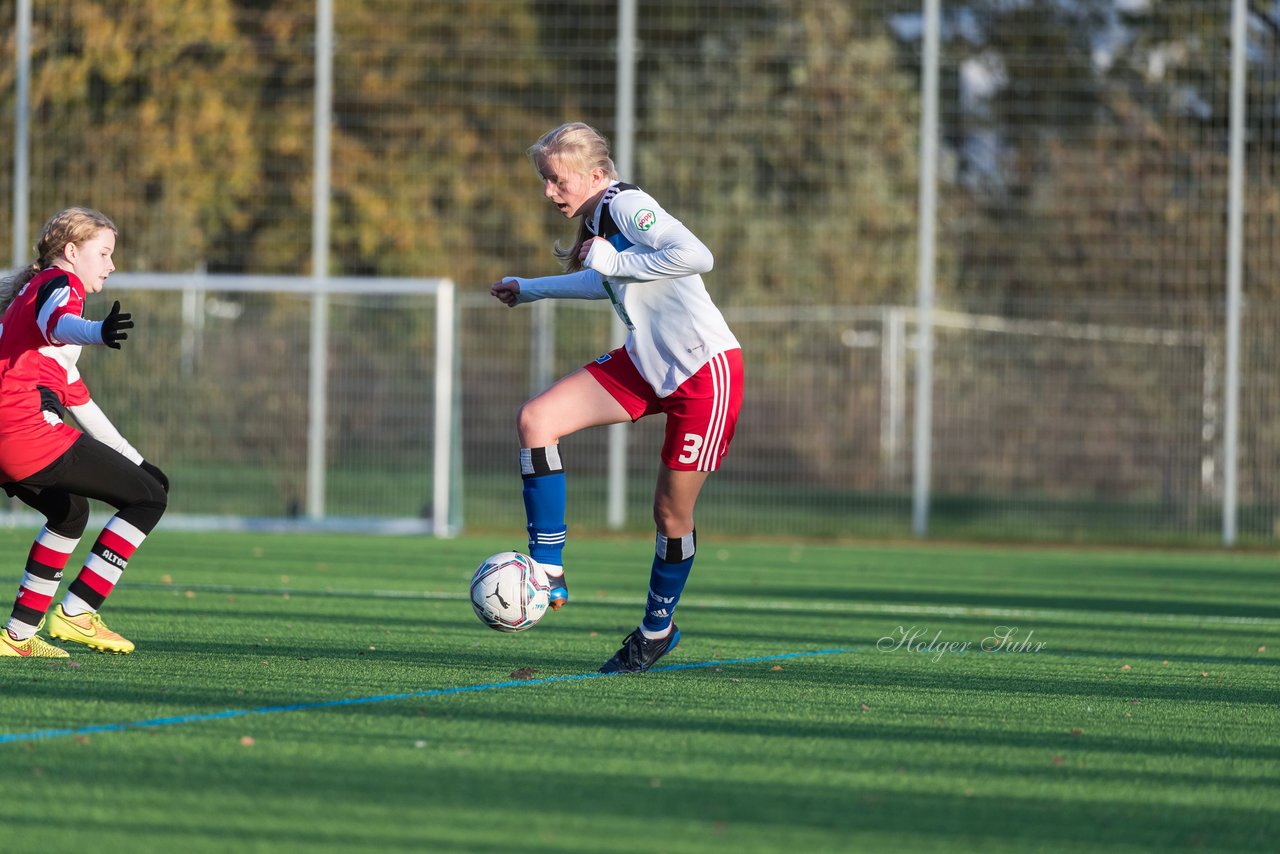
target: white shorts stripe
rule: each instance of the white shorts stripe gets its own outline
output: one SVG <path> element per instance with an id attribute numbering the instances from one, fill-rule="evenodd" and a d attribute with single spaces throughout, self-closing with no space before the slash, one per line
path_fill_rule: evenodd
<path id="1" fill-rule="evenodd" d="M 712 382 L 713 392 L 712 411 L 703 447 L 697 466 L 699 471 L 714 471 L 718 466 L 720 456 L 719 449 L 725 430 L 729 405 L 731 377 L 725 355 L 720 352 L 708 364 Z"/>
<path id="2" fill-rule="evenodd" d="M 711 361 L 707 363 L 706 369 L 712 382 L 712 403 L 710 415 L 703 431 L 703 444 L 699 450 L 696 462 L 696 471 L 707 471 L 708 450 L 711 445 L 712 435 L 720 393 L 719 388 L 718 375 L 715 368 L 715 361 L 717 357 L 713 357 Z"/>
<path id="3" fill-rule="evenodd" d="M 727 405 L 727 378 L 723 354 L 718 354 L 709 363 L 713 386 L 713 405 L 708 427 L 703 455 L 698 470 L 709 471 L 715 470 L 718 457 L 718 447 L 723 430 L 723 423 Z"/>
<path id="4" fill-rule="evenodd" d="M 711 452 L 714 442 L 715 427 L 720 408 L 721 388 L 720 376 L 717 365 L 718 354 L 706 365 L 712 382 L 712 389 L 713 393 L 711 410 L 704 434 L 704 443 L 701 449 L 697 463 L 697 471 L 711 471 L 709 462 L 713 456 Z"/>

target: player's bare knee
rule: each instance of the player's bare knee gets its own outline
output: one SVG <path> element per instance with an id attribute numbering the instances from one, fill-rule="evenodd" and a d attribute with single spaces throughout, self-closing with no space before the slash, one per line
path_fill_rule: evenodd
<path id="1" fill-rule="evenodd" d="M 668 501 L 658 498 L 654 502 L 653 513 L 654 521 L 658 532 L 664 536 L 671 537 L 683 536 L 693 529 L 692 514 L 675 507 Z"/>
<path id="2" fill-rule="evenodd" d="M 542 447 L 557 444 L 560 438 L 550 421 L 545 407 L 540 405 L 538 397 L 524 403 L 517 412 L 516 423 L 518 435 L 522 447 Z"/>
<path id="3" fill-rule="evenodd" d="M 538 422 L 535 401 L 531 400 L 521 405 L 516 414 L 516 428 L 522 447 L 533 447 L 530 439 L 536 432 Z"/>

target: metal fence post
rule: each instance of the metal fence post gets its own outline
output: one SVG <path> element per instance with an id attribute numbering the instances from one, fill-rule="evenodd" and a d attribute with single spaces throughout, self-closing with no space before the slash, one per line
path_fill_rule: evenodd
<path id="1" fill-rule="evenodd" d="M 629 180 L 633 179 L 635 59 L 636 31 L 636 0 L 620 0 L 618 7 L 616 105 L 615 164 L 622 179 Z M 609 426 L 608 443 L 608 475 L 607 524 L 610 529 L 621 529 L 625 524 L 626 508 L 627 454 L 627 424 L 618 424 Z M 613 319 L 613 346 L 620 346 L 625 340 L 626 331 L 619 320 Z"/>
<path id="2" fill-rule="evenodd" d="M 915 536 L 926 536 L 928 528 L 932 423 L 932 381 L 933 338 L 932 315 L 934 296 L 935 256 L 936 178 L 938 147 L 938 107 L 940 32 L 940 0 L 924 0 L 924 18 L 925 24 L 922 63 L 922 102 L 919 183 L 918 308 L 917 323 L 916 404 L 914 430 L 913 509 L 912 529 Z"/>
<path id="3" fill-rule="evenodd" d="M 1240 369 L 1239 359 L 1241 322 L 1244 182 L 1245 89 L 1247 32 L 1246 25 L 1248 12 L 1246 0 L 1233 0 L 1231 51 L 1228 240 L 1226 347 L 1224 418 L 1224 460 L 1222 540 L 1225 546 L 1234 545 L 1237 535 L 1239 399 Z"/>
<path id="4" fill-rule="evenodd" d="M 316 77 L 313 152 L 313 190 L 311 272 L 318 285 L 327 279 L 329 252 L 330 138 L 332 104 L 333 0 L 317 0 L 315 53 Z M 310 350 L 306 515 L 311 518 L 322 518 L 325 513 L 326 471 L 328 341 L 329 297 L 318 289 L 312 298 Z"/>
<path id="5" fill-rule="evenodd" d="M 12 265 L 16 268 L 28 262 L 29 183 L 30 179 L 29 145 L 32 20 L 32 0 L 19 0 L 16 11 L 15 58 L 15 111 L 14 122 L 12 192 Z"/>

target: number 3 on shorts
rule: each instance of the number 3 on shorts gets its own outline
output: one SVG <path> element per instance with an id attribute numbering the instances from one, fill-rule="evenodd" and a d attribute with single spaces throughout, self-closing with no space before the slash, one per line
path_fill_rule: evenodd
<path id="1" fill-rule="evenodd" d="M 681 454 L 678 459 L 680 463 L 689 464 L 693 463 L 698 459 L 704 439 L 701 435 L 687 432 L 684 436 L 684 444 Z"/>

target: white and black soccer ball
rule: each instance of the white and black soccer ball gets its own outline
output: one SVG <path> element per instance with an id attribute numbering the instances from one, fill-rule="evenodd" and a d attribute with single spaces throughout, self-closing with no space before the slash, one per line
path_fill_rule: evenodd
<path id="1" fill-rule="evenodd" d="M 472 606 L 479 619 L 492 629 L 505 632 L 519 632 L 533 627 L 547 611 L 549 604 L 549 583 L 545 572 L 529 557 L 516 552 L 501 552 L 486 558 L 477 569 L 470 584 L 470 597 Z"/>

